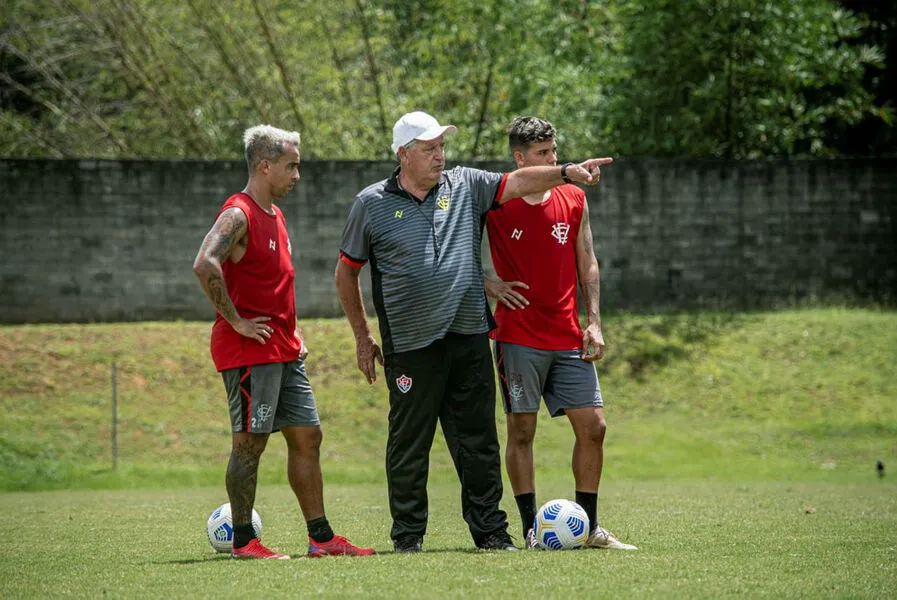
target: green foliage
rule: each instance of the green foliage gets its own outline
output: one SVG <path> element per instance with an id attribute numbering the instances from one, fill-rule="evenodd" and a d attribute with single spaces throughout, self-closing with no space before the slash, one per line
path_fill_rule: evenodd
<path id="1" fill-rule="evenodd" d="M 797 0 L 786 4 L 764 0 L 704 0 L 651 2 L 627 2 L 622 13 L 628 34 L 625 41 L 626 76 L 615 85 L 610 95 L 614 104 L 612 131 L 622 153 L 631 154 L 691 155 L 754 158 L 765 156 L 822 155 L 837 153 L 838 140 L 829 133 L 855 124 L 874 110 L 871 94 L 861 86 L 866 68 L 882 66 L 883 57 L 877 49 L 848 44 L 860 34 L 859 20 L 850 13 L 818 0 Z"/>
<path id="2" fill-rule="evenodd" d="M 388 159 L 392 123 L 405 110 L 425 109 L 462 130 L 448 146 L 449 158 L 507 158 L 505 127 L 516 115 L 535 114 L 551 119 L 559 129 L 562 155 L 573 158 L 597 153 L 747 157 L 835 154 L 843 137 L 860 121 L 893 127 L 892 108 L 874 106 L 864 77 L 884 63 L 880 47 L 855 43 L 871 24 L 825 0 L 802 0 L 785 4 L 763 0 L 613 1 L 461 0 L 450 3 L 353 0 L 282 2 L 278 0 L 180 1 L 49 0 L 37 3 L 13 0 L 0 19 L 0 156 L 240 158 L 240 132 L 261 121 L 303 132 L 305 158 Z"/>

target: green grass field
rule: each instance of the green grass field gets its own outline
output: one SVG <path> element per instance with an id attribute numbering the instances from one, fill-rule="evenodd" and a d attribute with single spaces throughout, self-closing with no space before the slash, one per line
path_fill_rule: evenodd
<path id="1" fill-rule="evenodd" d="M 203 536 L 206 516 L 226 498 L 222 481 L 230 438 L 221 383 L 207 355 L 208 324 L 174 323 L 1 327 L 0 332 L 0 487 L 1 491 L 0 597 L 296 597 L 574 597 L 830 597 L 885 598 L 897 596 L 897 354 L 897 313 L 873 310 L 809 309 L 749 314 L 611 315 L 604 319 L 610 355 L 599 366 L 609 425 L 600 507 L 601 523 L 641 549 L 633 554 L 608 551 L 475 553 L 459 512 L 459 490 L 443 441 L 438 438 L 432 457 L 430 525 L 423 555 L 392 555 L 383 461 L 387 403 L 383 381 L 368 387 L 356 369 L 351 334 L 344 320 L 317 320 L 303 324 L 312 352 L 308 364 L 326 434 L 322 458 L 328 516 L 338 531 L 381 552 L 373 558 L 236 562 L 214 553 Z M 299 558 L 305 551 L 305 528 L 285 478 L 283 442 L 273 438 L 263 462 L 257 508 L 263 517 L 266 543 Z M 572 438 L 567 421 L 542 414 L 536 444 L 539 501 L 573 495 L 569 466 Z M 111 469 L 110 369 L 114 360 L 119 368 L 118 466 Z M 517 536 L 520 524 L 508 485 L 503 503 Z M 874 471 L 878 458 L 887 465 L 884 479 Z"/>

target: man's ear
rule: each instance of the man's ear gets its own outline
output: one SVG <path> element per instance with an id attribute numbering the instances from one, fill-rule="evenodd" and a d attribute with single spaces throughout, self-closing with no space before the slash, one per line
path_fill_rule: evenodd
<path id="1" fill-rule="evenodd" d="M 525 161 L 523 153 L 519 151 L 514 151 L 513 156 L 518 168 L 523 167 Z"/>

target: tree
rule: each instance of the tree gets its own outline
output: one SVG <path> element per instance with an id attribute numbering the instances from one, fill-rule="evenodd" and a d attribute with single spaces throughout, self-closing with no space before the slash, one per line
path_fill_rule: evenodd
<path id="1" fill-rule="evenodd" d="M 864 68 L 882 63 L 881 53 L 873 47 L 848 45 L 858 34 L 858 19 L 824 0 L 794 0 L 785 4 L 768 0 L 653 0 L 625 3 L 620 7 L 627 32 L 624 50 L 628 64 L 628 75 L 616 83 L 610 93 L 614 104 L 611 127 L 623 153 L 634 154 L 713 156 L 741 158 L 782 155 L 836 155 L 837 143 L 830 132 L 856 124 L 876 111 L 871 93 L 862 86 Z"/>
<path id="2" fill-rule="evenodd" d="M 845 0 L 840 4 L 859 7 L 859 16 L 828 0 L 520 0 L 378 0 L 235 0 L 227 4 L 209 0 L 9 0 L 0 22 L 0 155 L 197 158 L 239 158 L 241 131 L 260 122 L 302 131 L 304 157 L 342 159 L 388 158 L 392 122 L 405 111 L 423 109 L 462 129 L 448 146 L 449 157 L 507 159 L 505 127 L 516 115 L 529 114 L 551 119 L 559 129 L 561 154 L 572 159 L 595 154 L 749 157 L 835 154 L 847 151 L 886 151 L 897 135 L 893 130 L 894 14 L 857 0 Z M 858 136 L 873 140 L 867 147 L 857 142 Z"/>

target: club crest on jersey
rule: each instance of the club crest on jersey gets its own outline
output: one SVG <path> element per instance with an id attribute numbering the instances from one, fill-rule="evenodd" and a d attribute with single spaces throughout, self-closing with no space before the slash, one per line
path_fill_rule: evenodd
<path id="1" fill-rule="evenodd" d="M 511 238 L 515 240 L 520 240 L 523 234 L 523 230 L 521 229 L 517 229 L 515 228 L 511 234 Z"/>
<path id="2" fill-rule="evenodd" d="M 562 222 L 558 222 L 552 226 L 552 236 L 558 240 L 561 245 L 565 245 L 568 239 L 568 235 L 570 227 L 568 223 Z"/>
<path id="3" fill-rule="evenodd" d="M 411 389 L 413 382 L 411 378 L 403 374 L 396 379 L 396 384 L 400 392 L 407 393 Z"/>
<path id="4" fill-rule="evenodd" d="M 436 203 L 439 208 L 443 210 L 448 210 L 450 203 L 450 196 L 444 195 L 438 198 Z"/>
<path id="5" fill-rule="evenodd" d="M 397 219 L 401 219 L 403 215 L 403 211 L 401 210 L 397 210 L 396 212 L 395 210 L 394 218 Z"/>

